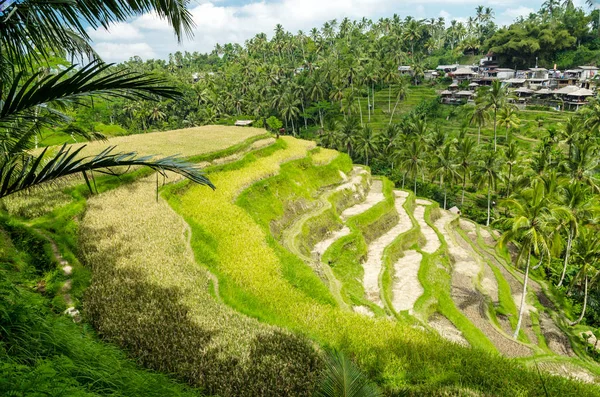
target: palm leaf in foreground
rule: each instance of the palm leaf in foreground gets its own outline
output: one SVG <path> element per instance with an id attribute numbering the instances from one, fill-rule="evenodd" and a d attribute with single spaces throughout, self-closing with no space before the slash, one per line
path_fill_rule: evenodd
<path id="1" fill-rule="evenodd" d="M 215 190 L 215 187 L 197 165 L 185 161 L 179 157 L 171 156 L 163 158 L 156 158 L 152 156 L 137 156 L 136 152 L 122 153 L 113 153 L 115 146 L 109 147 L 96 155 L 83 157 L 79 155 L 85 146 L 72 150 L 64 144 L 57 153 L 47 160 L 45 158 L 47 148 L 38 156 L 25 157 L 25 159 L 12 157 L 5 161 L 0 163 L 0 198 L 67 176 L 82 173 L 91 191 L 88 173 L 98 169 L 100 172 L 116 174 L 110 171 L 111 167 L 130 166 L 145 166 L 149 167 L 166 177 L 166 172 L 170 171 L 178 174 L 196 183 L 209 186 Z"/>
<path id="2" fill-rule="evenodd" d="M 317 397 L 379 397 L 381 394 L 377 387 L 342 353 L 338 351 L 330 351 L 327 356 L 325 368 L 321 384 L 316 394 Z"/>

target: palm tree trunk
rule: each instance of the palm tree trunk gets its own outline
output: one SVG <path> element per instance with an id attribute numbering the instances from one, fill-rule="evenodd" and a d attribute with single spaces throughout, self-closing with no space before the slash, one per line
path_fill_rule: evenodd
<path id="1" fill-rule="evenodd" d="M 490 222 L 491 206 L 491 187 L 492 186 L 488 185 L 488 196 L 487 215 L 487 219 L 486 226 L 489 226 Z"/>
<path id="2" fill-rule="evenodd" d="M 574 322 L 571 322 L 570 325 L 573 326 L 579 324 L 583 319 L 584 318 L 587 305 L 588 291 L 588 280 L 587 273 L 585 277 L 584 290 L 584 302 L 581 314 L 579 318 Z"/>
<path id="3" fill-rule="evenodd" d="M 319 109 L 319 116 L 321 129 L 325 128 L 324 127 L 323 122 L 323 118 L 322 111 L 323 110 Z"/>
<path id="4" fill-rule="evenodd" d="M 374 116 L 375 104 L 375 99 L 374 90 L 374 86 L 373 82 L 371 86 L 372 100 L 372 108 L 373 114 Z"/>
<path id="5" fill-rule="evenodd" d="M 360 119 L 361 123 L 361 127 L 364 127 L 363 118 L 362 108 L 361 105 L 359 96 L 357 96 L 357 98 L 359 106 Z"/>
<path id="6" fill-rule="evenodd" d="M 389 124 L 391 125 L 393 117 L 394 114 L 398 105 L 400 98 L 399 96 L 396 101 L 395 106 L 391 114 Z"/>
<path id="7" fill-rule="evenodd" d="M 368 86 L 367 88 L 368 92 L 367 98 L 368 96 L 368 120 L 370 123 L 371 119 L 371 98 Z"/>
<path id="8" fill-rule="evenodd" d="M 497 109 L 495 109 L 494 114 L 494 150 L 496 153 L 497 149 Z"/>
<path id="9" fill-rule="evenodd" d="M 303 117 L 306 131 L 308 129 L 307 124 L 306 114 L 305 112 L 304 101 L 301 102 L 302 107 Z"/>
<path id="10" fill-rule="evenodd" d="M 417 180 L 417 175 L 415 175 L 414 184 L 414 193 L 416 197 Z"/>
<path id="11" fill-rule="evenodd" d="M 477 144 L 480 145 L 481 131 L 481 124 L 479 124 L 478 129 L 478 139 Z"/>
<path id="12" fill-rule="evenodd" d="M 296 135 L 295 128 L 293 119 L 291 119 L 292 127 L 292 132 L 295 137 Z"/>
<path id="13" fill-rule="evenodd" d="M 391 84 L 389 84 L 388 89 L 388 113 L 392 112 L 391 111 Z"/>
<path id="14" fill-rule="evenodd" d="M 563 268 L 560 281 L 557 285 L 557 287 L 561 287 L 565 278 L 569 258 L 572 244 L 573 236 L 573 232 L 569 230 L 568 240 L 565 255 L 564 261 Z"/>
<path id="15" fill-rule="evenodd" d="M 518 336 L 522 322 L 522 319 L 525 306 L 528 279 L 529 273 L 531 254 L 531 246 L 529 249 L 527 260 L 526 269 L 523 286 L 523 290 L 521 300 L 519 312 L 517 325 L 513 337 L 516 339 Z"/>
<path id="16" fill-rule="evenodd" d="M 462 189 L 461 206 L 465 205 L 464 204 L 464 198 L 466 186 L 466 169 L 463 173 L 463 184 Z"/>
<path id="17" fill-rule="evenodd" d="M 506 197 L 508 197 L 510 193 L 510 185 L 512 170 L 512 164 L 509 164 L 509 172 L 507 182 L 507 186 Z"/>

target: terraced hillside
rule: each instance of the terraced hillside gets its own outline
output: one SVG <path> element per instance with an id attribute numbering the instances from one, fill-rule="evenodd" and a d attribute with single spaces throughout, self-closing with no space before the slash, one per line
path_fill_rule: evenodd
<path id="1" fill-rule="evenodd" d="M 188 382 L 220 395 L 290 395 L 309 395 L 314 389 L 321 346 L 342 349 L 388 393 L 464 395 L 543 395 L 543 386 L 562 395 L 596 395 L 600 390 L 591 384 L 600 372 L 595 364 L 575 355 L 565 323 L 544 292 L 545 285 L 535 283 L 527 297 L 529 306 L 526 321 L 517 341 L 512 336 L 523 276 L 510 265 L 508 254 L 495 250 L 495 232 L 463 220 L 412 194 L 395 188 L 389 180 L 371 175 L 367 167 L 354 166 L 345 154 L 317 148 L 310 142 L 285 137 L 277 141 L 258 141 L 249 153 L 205 164 L 216 191 L 182 182 L 167 186 L 157 204 L 152 191 L 154 184 L 152 177 L 92 199 L 83 222 L 86 258 L 95 273 L 87 304 L 96 326 L 106 338 L 123 346 L 148 366 L 174 374 Z M 538 375 L 534 363 L 546 370 Z M 183 328 L 161 324 L 185 324 Z"/>

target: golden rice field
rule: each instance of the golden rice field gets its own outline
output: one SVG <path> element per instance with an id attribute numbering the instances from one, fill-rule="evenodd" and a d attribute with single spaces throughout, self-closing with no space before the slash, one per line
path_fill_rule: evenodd
<path id="1" fill-rule="evenodd" d="M 227 396 L 280 395 L 309 395 L 315 381 L 317 368 L 316 353 L 304 340 L 240 314 L 219 302 L 211 294 L 211 278 L 207 271 L 197 265 L 189 243 L 190 231 L 185 221 L 171 209 L 164 200 L 155 201 L 155 178 L 150 176 L 127 186 L 91 198 L 81 226 L 82 251 L 93 272 L 93 282 L 87 293 L 85 311 L 100 334 L 134 353 L 146 366 L 169 373 L 175 373 L 190 383 L 205 387 L 212 393 Z M 303 147 L 282 153 L 281 162 L 306 153 Z M 212 190 L 204 187 L 197 194 L 216 197 Z"/>
<path id="2" fill-rule="evenodd" d="M 161 156 L 180 155 L 184 157 L 199 156 L 220 151 L 266 135 L 266 130 L 257 128 L 244 128 L 225 126 L 204 126 L 192 128 L 117 137 L 104 141 L 87 142 L 83 153 L 90 155 L 97 153 L 110 146 L 117 146 L 115 152 L 125 152 L 136 151 L 140 154 L 155 154 Z M 68 204 L 72 198 L 64 190 L 84 183 L 83 179 L 79 174 L 62 180 L 47 188 L 42 187 L 30 192 L 28 191 L 1 199 L 1 205 L 9 214 L 29 218 L 41 216 L 60 206 Z M 257 149 L 261 141 L 248 143 L 248 150 Z M 73 144 L 72 147 L 79 147 L 85 144 Z M 42 149 L 37 149 L 36 153 L 40 153 Z"/>
<path id="3" fill-rule="evenodd" d="M 252 137 L 266 134 L 264 129 L 250 127 L 212 126 L 203 126 L 191 128 L 115 137 L 108 140 L 74 144 L 69 146 L 75 148 L 85 145 L 84 154 L 94 154 L 104 149 L 108 146 L 117 146 L 116 151 L 121 152 L 135 152 L 146 155 L 152 154 L 163 156 L 179 155 L 183 157 L 196 156 L 224 149 L 244 141 Z"/>

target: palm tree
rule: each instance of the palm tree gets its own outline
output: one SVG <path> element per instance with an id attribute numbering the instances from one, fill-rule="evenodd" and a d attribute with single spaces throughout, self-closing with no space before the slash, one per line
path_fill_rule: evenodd
<path id="1" fill-rule="evenodd" d="M 476 124 L 478 128 L 478 137 L 477 144 L 480 145 L 481 132 L 481 128 L 485 125 L 489 118 L 489 115 L 486 108 L 480 104 L 472 107 L 468 113 L 469 124 Z"/>
<path id="2" fill-rule="evenodd" d="M 447 210 L 447 184 L 453 182 L 458 175 L 456 171 L 456 165 L 454 162 L 455 154 L 452 150 L 452 145 L 447 144 L 436 154 L 436 163 L 434 171 L 434 175 L 439 175 L 440 179 L 440 186 L 443 186 L 444 194 L 444 210 Z"/>
<path id="3" fill-rule="evenodd" d="M 350 117 L 344 121 L 338 135 L 339 139 L 340 146 L 344 148 L 348 154 L 348 155 L 352 157 L 353 149 L 355 142 L 356 138 L 356 134 L 359 129 L 359 120 L 355 117 Z"/>
<path id="4" fill-rule="evenodd" d="M 514 141 L 509 141 L 507 145 L 506 149 L 503 153 L 505 162 L 508 166 L 508 174 L 506 184 L 506 190 L 505 197 L 508 197 L 510 194 L 510 189 L 513 170 L 514 166 L 516 165 L 521 153 L 518 144 Z"/>
<path id="5" fill-rule="evenodd" d="M 494 151 L 498 150 L 497 149 L 497 119 L 498 113 L 502 108 L 506 106 L 508 97 L 506 89 L 499 80 L 494 80 L 491 87 L 485 92 L 483 100 L 484 106 L 488 109 L 493 113 L 494 127 Z"/>
<path id="6" fill-rule="evenodd" d="M 365 158 L 367 167 L 369 164 L 369 157 L 375 153 L 378 148 L 373 131 L 371 127 L 367 125 L 363 127 L 358 135 L 356 141 L 357 151 L 361 152 L 362 156 Z"/>
<path id="7" fill-rule="evenodd" d="M 562 223 L 567 234 L 567 242 L 563 264 L 563 269 L 557 287 L 561 287 L 564 281 L 569 261 L 573 241 L 578 238 L 580 224 L 588 223 L 590 219 L 594 219 L 599 210 L 596 202 L 586 186 L 576 182 L 570 182 L 559 187 L 558 204 L 566 211 L 569 216 L 565 216 Z"/>
<path id="8" fill-rule="evenodd" d="M 487 187 L 487 217 L 486 226 L 490 226 L 491 210 L 491 194 L 492 190 L 495 190 L 497 181 L 499 176 L 499 161 L 497 152 L 490 150 L 485 150 L 482 157 L 476 167 L 476 174 L 480 187 Z"/>
<path id="9" fill-rule="evenodd" d="M 462 173 L 462 185 L 461 206 L 464 205 L 464 197 L 466 186 L 467 179 L 470 175 L 472 168 L 474 164 L 473 162 L 475 142 L 470 137 L 466 137 L 456 142 L 458 166 Z"/>
<path id="10" fill-rule="evenodd" d="M 546 228 L 547 221 L 550 215 L 549 201 L 543 184 L 538 180 L 534 180 L 531 186 L 519 191 L 515 197 L 503 200 L 503 204 L 508 210 L 510 217 L 503 221 L 506 232 L 502 235 L 498 243 L 500 248 L 504 248 L 510 243 L 515 243 L 519 248 L 519 254 L 516 261 L 515 266 L 519 266 L 520 262 L 525 258 L 525 273 L 517 325 L 512 337 L 517 338 L 519 333 L 526 304 L 526 298 L 530 267 L 532 255 L 543 256 L 550 259 L 550 253 L 548 239 L 549 234 Z"/>
<path id="11" fill-rule="evenodd" d="M 286 123 L 291 122 L 292 126 L 292 131 L 295 136 L 295 130 L 294 119 L 300 114 L 300 110 L 297 106 L 300 104 L 300 100 L 290 91 L 286 91 L 283 96 L 280 105 L 280 112 Z"/>
<path id="12" fill-rule="evenodd" d="M 61 111 L 69 106 L 81 104 L 92 95 L 101 95 L 107 98 L 121 97 L 131 100 L 155 100 L 157 96 L 174 99 L 180 97 L 179 92 L 169 86 L 160 78 L 142 75 L 136 72 L 115 69 L 99 61 L 89 44 L 88 28 L 95 28 L 126 20 L 133 16 L 154 10 L 172 25 L 178 38 L 185 32 L 191 33 L 191 17 L 183 2 L 158 2 L 143 0 L 139 1 L 109 2 L 92 1 L 80 2 L 11 2 L 0 20 L 0 132 L 0 165 L 1 197 L 72 174 L 82 173 L 87 182 L 89 173 L 96 169 L 118 166 L 146 165 L 162 173 L 168 170 L 178 173 L 198 183 L 213 186 L 197 167 L 176 158 L 155 159 L 151 156 L 137 157 L 135 153 L 115 153 L 112 146 L 94 156 L 81 157 L 81 148 L 74 150 L 64 147 L 51 156 L 46 149 L 39 155 L 28 153 L 33 141 L 42 129 L 67 123 L 70 119 Z M 32 63 L 47 64 L 54 55 L 66 53 L 83 55 L 96 60 L 78 69 L 73 66 L 54 73 L 37 72 L 27 69 Z M 95 136 L 82 131 L 74 131 L 87 140 Z"/>
<path id="13" fill-rule="evenodd" d="M 597 283 L 600 273 L 597 266 L 600 260 L 600 233 L 591 227 L 584 227 L 581 231 L 576 243 L 575 250 L 575 256 L 580 264 L 579 270 L 572 282 L 573 285 L 577 284 L 580 286 L 583 281 L 584 287 L 584 298 L 582 311 L 578 319 L 569 324 L 572 326 L 579 324 L 584 318 L 587 306 L 589 287 Z"/>
<path id="14" fill-rule="evenodd" d="M 406 98 L 407 92 L 406 82 L 404 80 L 400 79 L 398 82 L 397 87 L 397 93 L 396 102 L 392 112 L 391 111 L 390 117 L 389 124 L 391 124 L 393 119 L 394 114 L 400 101 Z"/>
<path id="15" fill-rule="evenodd" d="M 586 184 L 593 188 L 596 192 L 600 190 L 596 181 L 596 175 L 600 163 L 598 157 L 598 148 L 592 143 L 588 141 L 576 142 L 572 147 L 570 158 L 566 162 L 566 170 L 569 175 L 573 179 Z"/>
<path id="16" fill-rule="evenodd" d="M 411 138 L 400 151 L 399 156 L 400 162 L 400 166 L 404 171 L 404 175 L 408 175 L 412 174 L 414 181 L 414 194 L 416 195 L 417 182 L 418 176 L 424 165 L 424 145 L 422 140 L 415 138 Z"/>
<path id="17" fill-rule="evenodd" d="M 510 128 L 517 128 L 521 121 L 518 117 L 513 107 L 506 106 L 500 110 L 498 115 L 499 119 L 498 121 L 500 125 L 506 128 L 506 133 L 505 138 L 508 142 L 508 136 Z"/>

